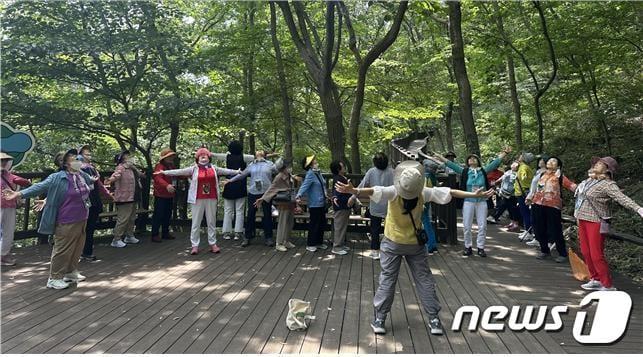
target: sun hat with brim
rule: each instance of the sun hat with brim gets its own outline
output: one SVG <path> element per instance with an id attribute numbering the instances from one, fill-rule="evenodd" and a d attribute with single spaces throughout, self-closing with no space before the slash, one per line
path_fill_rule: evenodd
<path id="1" fill-rule="evenodd" d="M 311 156 L 307 156 L 306 158 L 304 167 L 306 168 L 310 166 L 313 161 L 316 157 L 316 155 L 309 155 Z"/>
<path id="2" fill-rule="evenodd" d="M 91 150 L 91 145 L 87 144 L 80 146 L 80 148 L 78 150 L 78 154 L 81 154 L 83 150 L 87 149 L 90 150 Z"/>
<path id="3" fill-rule="evenodd" d="M 425 184 L 424 177 L 425 172 L 424 167 L 420 162 L 408 160 L 410 161 L 404 161 L 397 165 L 394 171 L 394 185 L 398 195 L 404 199 L 410 200 L 419 197 L 423 190 Z"/>
<path id="4" fill-rule="evenodd" d="M 592 157 L 591 162 L 591 164 L 593 167 L 596 163 L 601 162 L 606 165 L 607 169 L 607 170 L 612 176 L 615 175 L 615 174 L 618 169 L 618 165 L 617 161 L 613 158 L 609 156 L 605 157 Z"/>
<path id="5" fill-rule="evenodd" d="M 3 152 L 0 152 L 0 160 L 12 160 L 15 159 L 11 156 Z"/>
<path id="6" fill-rule="evenodd" d="M 164 149 L 160 152 L 159 162 L 166 158 L 173 156 L 176 156 L 176 153 L 170 149 L 168 148 Z"/>

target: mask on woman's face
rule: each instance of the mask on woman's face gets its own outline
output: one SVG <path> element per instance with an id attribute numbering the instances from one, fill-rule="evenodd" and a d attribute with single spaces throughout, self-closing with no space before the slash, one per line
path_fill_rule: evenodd
<path id="1" fill-rule="evenodd" d="M 76 172 L 80 170 L 82 166 L 82 162 L 77 160 L 73 160 L 69 165 L 70 170 Z"/>
<path id="2" fill-rule="evenodd" d="M 319 165 L 318 163 L 314 163 L 312 167 L 313 170 L 319 170 Z"/>
<path id="3" fill-rule="evenodd" d="M 200 156 L 198 162 L 201 165 L 207 165 L 209 162 L 209 158 L 206 156 Z"/>
<path id="4" fill-rule="evenodd" d="M 12 167 L 13 161 L 14 160 L 8 160 L 5 162 L 3 162 L 2 167 L 3 170 L 10 171 Z"/>

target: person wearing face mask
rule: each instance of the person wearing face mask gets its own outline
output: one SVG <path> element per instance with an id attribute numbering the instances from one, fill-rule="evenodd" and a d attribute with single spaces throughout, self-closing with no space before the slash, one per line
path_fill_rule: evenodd
<path id="1" fill-rule="evenodd" d="M 9 200 L 5 199 L 4 195 L 0 195 L 0 208 L 2 233 L 1 252 L 0 263 L 4 266 L 11 266 L 15 265 L 15 260 L 10 254 L 14 238 L 16 222 L 16 214 L 17 200 Z M 31 184 L 30 180 L 25 179 L 12 173 L 11 170 L 14 158 L 4 152 L 0 152 L 1 170 L 1 191 L 7 190 L 15 191 L 20 186 L 25 187 Z"/>
<path id="2" fill-rule="evenodd" d="M 623 194 L 613 179 L 618 169 L 618 163 L 613 157 L 592 157 L 590 177 L 579 184 L 575 193 L 576 201 L 574 215 L 578 223 L 578 235 L 582 254 L 591 276 L 591 280 L 580 287 L 585 290 L 616 290 L 613 286 L 608 264 L 604 255 L 604 243 L 608 226 L 601 229 L 601 221 L 604 225 L 611 216 L 609 201 L 615 201 L 624 207 L 636 212 L 643 218 L 643 208 L 627 196 Z"/>
<path id="3" fill-rule="evenodd" d="M 537 259 L 543 260 L 551 257 L 549 242 L 554 242 L 559 255 L 555 260 L 558 264 L 567 261 L 567 252 L 564 239 L 561 219 L 562 215 L 561 211 L 562 207 L 562 188 L 575 192 L 577 185 L 562 174 L 562 161 L 557 157 L 551 157 L 547 162 L 547 170 L 543 172 L 539 179 L 533 196 L 531 209 L 533 213 L 534 220 L 532 224 L 535 235 L 539 242 L 541 252 L 538 254 Z"/>
<path id="4" fill-rule="evenodd" d="M 154 175 L 153 180 L 154 208 L 152 223 L 151 238 L 152 242 L 160 243 L 164 239 L 168 240 L 175 239 L 169 232 L 170 221 L 172 213 L 172 206 L 176 191 L 177 181 L 164 175 Z M 176 153 L 167 147 L 161 151 L 158 163 L 154 166 L 154 172 L 165 170 L 175 169 L 175 165 Z M 161 230 L 161 235 L 158 234 Z"/>
<path id="5" fill-rule="evenodd" d="M 435 161 L 441 161 L 461 176 L 459 182 L 461 191 L 475 192 L 478 188 L 485 188 L 485 190 L 490 188 L 487 178 L 487 172 L 497 169 L 506 155 L 511 152 L 511 148 L 507 147 L 492 161 L 483 167 L 480 158 L 474 154 L 469 155 L 466 162 L 467 166 L 463 168 L 454 162 L 450 161 L 438 154 L 431 158 Z M 485 251 L 487 214 L 488 210 L 487 201 L 479 198 L 466 198 L 462 206 L 464 241 L 465 247 L 463 252 L 463 256 L 472 256 L 472 230 L 474 215 L 477 221 L 478 228 L 477 243 L 477 254 L 481 257 L 486 257 L 487 255 Z"/>
<path id="6" fill-rule="evenodd" d="M 307 172 L 303 182 L 296 196 L 297 205 L 301 204 L 301 197 L 306 195 L 308 199 L 308 206 L 310 215 L 307 245 L 307 251 L 314 252 L 318 249 L 328 249 L 327 245 L 323 243 L 323 238 L 326 222 L 326 202 L 328 199 L 326 192 L 326 186 L 317 161 L 314 154 L 305 158 L 302 163 L 304 168 Z"/>
<path id="7" fill-rule="evenodd" d="M 289 249 L 295 248 L 294 244 L 288 241 L 294 224 L 294 214 L 297 210 L 295 202 L 288 200 L 283 201 L 274 202 L 278 210 L 278 223 L 275 249 L 281 252 L 285 252 Z M 255 207 L 267 202 L 270 203 L 278 193 L 283 191 L 290 192 L 294 191 L 294 184 L 296 179 L 292 174 L 292 161 L 279 158 L 275 164 L 278 171 L 277 175 L 264 195 L 255 202 Z"/>
<path id="8" fill-rule="evenodd" d="M 274 164 L 265 158 L 267 154 L 262 150 L 258 150 L 255 155 L 256 159 L 242 171 L 242 173 L 224 182 L 225 186 L 245 179 L 249 177 L 248 196 L 248 205 L 246 223 L 245 236 L 241 244 L 242 248 L 248 246 L 255 237 L 257 207 L 254 205 L 257 200 L 262 197 L 271 184 L 273 175 L 277 174 L 277 170 Z M 273 223 L 271 207 L 269 201 L 262 201 L 261 207 L 263 212 L 262 221 L 262 226 L 264 234 L 264 244 L 267 246 L 274 246 L 273 233 Z"/>
<path id="9" fill-rule="evenodd" d="M 452 197 L 467 198 L 480 198 L 484 201 L 493 194 L 493 190 L 483 191 L 482 187 L 473 193 L 442 187 L 425 187 L 424 166 L 417 161 L 403 161 L 395 167 L 394 185 L 389 187 L 376 186 L 369 188 L 354 188 L 351 183 L 345 184 L 338 182 L 335 186 L 339 192 L 352 194 L 356 196 L 369 196 L 373 202 L 388 202 L 384 236 L 380 249 L 380 260 L 381 270 L 378 288 L 373 301 L 376 313 L 371 326 L 375 334 L 386 334 L 385 320 L 391 309 L 395 294 L 395 289 L 403 257 L 406 262 L 414 281 L 423 308 L 429 317 L 429 326 L 431 334 L 440 335 L 443 331 L 439 316 L 440 306 L 436 291 L 435 282 L 428 264 L 426 247 L 426 237 L 422 238 L 421 217 L 425 202 L 434 202 L 440 204 L 447 204 Z"/>
<path id="10" fill-rule="evenodd" d="M 112 176 L 105 181 L 106 184 L 113 184 L 114 190 L 113 195 L 116 207 L 117 215 L 117 220 L 113 232 L 114 237 L 111 246 L 117 248 L 122 248 L 129 244 L 135 244 L 139 243 L 139 239 L 135 238 L 134 233 L 135 223 L 137 216 L 137 203 L 140 201 L 142 193 L 142 185 L 139 178 L 146 176 L 136 166 L 136 162 L 135 158 L 131 157 L 129 150 L 124 150 L 115 156 L 114 160 L 117 166 Z"/>
<path id="11" fill-rule="evenodd" d="M 211 253 L 219 253 L 221 248 L 217 245 L 216 234 L 216 219 L 217 203 L 220 196 L 219 187 L 219 175 L 236 175 L 240 173 L 240 170 L 233 170 L 217 167 L 211 164 L 211 152 L 206 148 L 202 147 L 197 150 L 195 156 L 195 165 L 183 169 L 167 170 L 162 170 L 154 173 L 156 175 L 160 174 L 168 176 L 186 176 L 191 177 L 187 200 L 191 205 L 192 219 L 191 234 L 190 238 L 192 247 L 191 254 L 195 255 L 199 253 L 200 235 L 200 228 L 203 217 L 205 214 L 208 230 L 208 242 Z"/>
<path id="12" fill-rule="evenodd" d="M 91 205 L 89 209 L 89 213 L 87 222 L 85 243 L 81 257 L 81 260 L 86 261 L 96 261 L 97 257 L 93 254 L 94 248 L 94 235 L 97 223 L 98 223 L 100 214 L 103 210 L 103 203 L 101 199 L 101 195 L 110 199 L 112 199 L 111 194 L 105 187 L 100 179 L 100 174 L 91 162 L 92 158 L 91 145 L 83 145 L 79 150 L 78 160 L 82 162 L 81 170 L 90 176 L 94 183 L 94 187 L 90 192 L 90 199 Z"/>
<path id="13" fill-rule="evenodd" d="M 83 163 L 77 160 L 78 152 L 75 148 L 57 155 L 55 163 L 59 167 L 59 171 L 50 175 L 43 181 L 21 191 L 4 190 L 3 194 L 7 200 L 14 200 L 18 198 L 31 198 L 47 192 L 47 199 L 42 214 L 39 226 L 38 233 L 46 235 L 54 235 L 54 245 L 51 258 L 50 275 L 47 284 L 47 288 L 60 289 L 68 288 L 70 282 L 80 282 L 86 278 L 78 272 L 78 263 L 85 241 L 85 231 L 91 203 L 89 198 L 90 192 L 93 188 L 94 182 L 90 176 L 80 170 Z"/>

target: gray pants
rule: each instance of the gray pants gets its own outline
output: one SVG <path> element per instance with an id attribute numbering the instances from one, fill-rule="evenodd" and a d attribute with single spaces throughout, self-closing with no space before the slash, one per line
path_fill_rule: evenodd
<path id="1" fill-rule="evenodd" d="M 336 210 L 333 217 L 334 235 L 334 246 L 336 247 L 343 246 L 345 242 L 346 234 L 350 216 L 350 210 Z"/>
<path id="2" fill-rule="evenodd" d="M 376 318 L 384 320 L 389 312 L 394 299 L 396 282 L 399 274 L 402 258 L 405 257 L 408 266 L 411 272 L 423 308 L 428 315 L 430 319 L 436 317 L 441 308 L 438 300 L 434 278 L 428 265 L 426 249 L 424 245 L 421 246 L 416 244 L 410 245 L 402 244 L 398 244 L 386 238 L 381 243 L 380 252 L 381 274 L 380 272 L 379 286 L 374 297 L 374 305 L 376 313 Z"/>
<path id="3" fill-rule="evenodd" d="M 276 245 L 283 245 L 288 241 L 294 225 L 294 213 L 291 207 L 278 207 L 279 216 L 278 217 L 278 221 L 276 241 Z"/>

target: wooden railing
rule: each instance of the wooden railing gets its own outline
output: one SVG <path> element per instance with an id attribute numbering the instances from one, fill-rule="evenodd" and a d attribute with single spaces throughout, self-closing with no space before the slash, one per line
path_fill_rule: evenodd
<path id="1" fill-rule="evenodd" d="M 439 242 L 457 244 L 456 217 L 456 210 L 454 202 L 447 205 L 433 205 L 434 225 Z M 47 237 L 39 235 L 37 231 L 40 214 L 33 211 L 32 200 L 27 198 L 24 206 L 18 209 L 19 223 L 16 228 L 15 240 L 34 238 L 39 238 L 42 244 L 47 242 Z M 187 179 L 178 179 L 176 197 L 173 203 L 171 224 L 177 226 L 189 226 L 187 196 L 189 185 Z M 115 224 L 115 204 L 103 199 L 104 205 L 97 228 L 102 229 L 112 228 Z M 151 217 L 151 204 L 147 207 L 142 206 L 138 211 L 137 226 L 138 231 L 144 231 Z M 29 172 L 27 173 L 18 173 L 19 176 L 29 179 L 34 183 L 44 180 L 52 172 Z M 444 175 L 437 178 L 441 185 L 455 188 L 455 175 Z M 367 232 L 366 220 L 359 225 L 357 221 L 349 227 L 349 231 L 362 232 Z M 349 174 L 347 176 L 355 186 L 361 182 L 363 175 Z M 332 174 L 323 174 L 327 188 L 331 189 Z M 306 229 L 305 221 L 295 225 L 295 229 Z M 101 172 L 101 179 L 109 177 L 112 172 Z M 143 195 L 148 195 L 147 203 L 152 190 L 144 190 Z M 359 209 L 358 215 L 363 215 L 363 208 Z M 221 226 L 220 219 L 216 225 Z M 224 203 L 220 200 L 221 209 Z M 217 216 L 222 217 L 222 213 Z"/>

